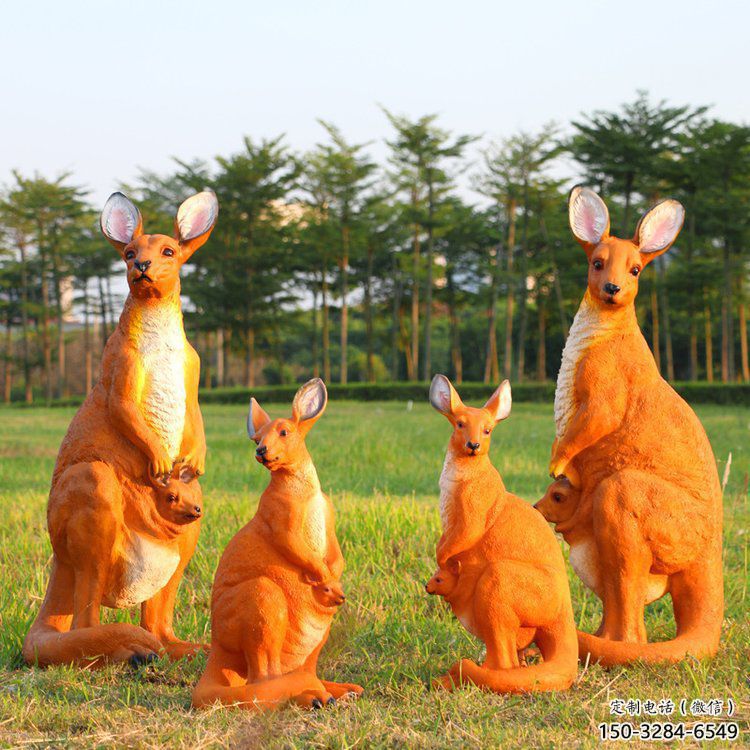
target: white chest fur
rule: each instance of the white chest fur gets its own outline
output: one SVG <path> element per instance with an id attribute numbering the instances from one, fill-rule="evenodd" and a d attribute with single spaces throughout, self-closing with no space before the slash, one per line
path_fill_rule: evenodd
<path id="1" fill-rule="evenodd" d="M 104 603 L 110 606 L 120 608 L 131 607 L 148 600 L 164 587 L 176 570 L 180 560 L 179 552 L 176 544 L 160 543 L 140 534 L 134 533 L 124 552 L 125 563 L 123 577 L 118 591 L 112 592 Z"/>
<path id="2" fill-rule="evenodd" d="M 145 375 L 142 407 L 146 421 L 160 438 L 171 459 L 178 459 L 184 430 L 186 405 L 185 372 L 186 344 L 180 308 L 171 306 L 144 310 L 141 319 L 141 328 L 137 340 L 137 345 Z"/>
<path id="3" fill-rule="evenodd" d="M 316 553 L 323 556 L 327 549 L 326 520 L 326 501 L 321 491 L 318 491 L 308 502 L 303 529 L 303 534 L 306 542 L 310 548 Z"/>
<path id="4" fill-rule="evenodd" d="M 569 548 L 569 560 L 575 572 L 584 584 L 601 598 L 600 583 L 600 577 L 598 561 L 598 552 L 592 539 L 575 544 Z"/>
<path id="5" fill-rule="evenodd" d="M 439 510 L 442 528 L 445 532 L 450 526 L 452 521 L 453 509 L 452 497 L 455 489 L 454 485 L 456 480 L 456 472 L 452 456 L 447 452 L 439 481 L 440 492 L 439 505 Z"/>
<path id="6" fill-rule="evenodd" d="M 576 372 L 578 365 L 589 346 L 611 328 L 609 322 L 588 299 L 584 298 L 574 319 L 563 351 L 560 369 L 558 374 L 554 404 L 554 414 L 556 426 L 556 435 L 559 439 L 563 436 L 576 408 L 574 388 Z"/>

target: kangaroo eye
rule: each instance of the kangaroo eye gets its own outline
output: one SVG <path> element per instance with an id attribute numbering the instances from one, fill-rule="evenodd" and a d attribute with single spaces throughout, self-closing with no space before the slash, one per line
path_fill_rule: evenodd
<path id="1" fill-rule="evenodd" d="M 562 500 L 563 499 L 561 494 L 557 493 L 556 492 L 553 496 L 553 500 L 556 502 L 561 502 Z"/>
<path id="2" fill-rule="evenodd" d="M 489 428 L 485 428 L 484 430 L 484 434 L 486 435 L 490 435 L 491 431 Z"/>
<path id="3" fill-rule="evenodd" d="M 459 420 L 456 424 L 456 425 L 458 428 L 462 428 L 464 427 L 464 423 L 460 421 Z"/>
<path id="4" fill-rule="evenodd" d="M 286 437 L 288 433 L 286 429 L 282 429 L 279 434 L 280 434 L 281 437 Z"/>
<path id="5" fill-rule="evenodd" d="M 638 266 L 634 266 L 631 270 L 630 272 L 632 276 L 637 277 L 639 274 L 641 269 Z"/>
<path id="6" fill-rule="evenodd" d="M 170 503 L 172 503 L 176 502 L 178 498 L 177 497 L 175 494 L 171 493 L 170 493 L 167 498 Z"/>
<path id="7" fill-rule="evenodd" d="M 598 271 L 602 269 L 604 264 L 603 263 L 600 259 L 595 259 L 592 264 L 594 269 Z"/>
<path id="8" fill-rule="evenodd" d="M 168 247 L 163 250 L 162 254 L 167 257 L 172 257 L 176 254 L 175 253 L 173 249 L 169 247 Z"/>
<path id="9" fill-rule="evenodd" d="M 126 252 L 125 257 L 126 260 L 130 260 L 134 258 L 136 253 L 132 250 L 130 250 Z"/>

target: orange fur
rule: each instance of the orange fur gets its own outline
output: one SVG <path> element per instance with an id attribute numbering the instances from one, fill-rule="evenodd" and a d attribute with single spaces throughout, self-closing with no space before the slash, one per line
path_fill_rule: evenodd
<path id="1" fill-rule="evenodd" d="M 568 689 L 577 673 L 577 649 L 575 625 L 563 558 L 554 535 L 541 517 L 527 503 L 507 491 L 500 476 L 488 457 L 491 433 L 497 423 L 509 415 L 511 403 L 510 386 L 506 380 L 481 409 L 465 406 L 446 377 L 437 375 L 430 389 L 430 403 L 448 418 L 454 429 L 449 444 L 440 483 L 443 533 L 437 547 L 438 573 L 427 586 L 444 597 L 465 628 L 485 643 L 487 656 L 481 667 L 468 659 L 457 663 L 435 686 L 451 689 L 465 681 L 501 693 Z M 540 665 L 520 667 L 519 651 L 535 641 L 544 660 Z"/>
<path id="2" fill-rule="evenodd" d="M 580 491 L 583 510 L 566 523 L 568 536 L 589 537 L 593 545 L 584 564 L 594 571 L 603 605 L 603 620 L 597 636 L 579 633 L 580 657 L 588 655 L 606 665 L 635 661 L 677 661 L 689 654 L 699 658 L 717 653 L 723 614 L 723 579 L 721 558 L 722 504 L 716 464 L 708 439 L 694 412 L 661 377 L 637 322 L 634 305 L 640 271 L 656 256 L 666 251 L 679 233 L 685 213 L 676 201 L 665 201 L 649 211 L 640 221 L 633 240 L 610 236 L 606 205 L 590 189 L 574 188 L 570 201 L 571 228 L 589 258 L 588 288 L 564 351 L 556 398 L 557 438 L 553 447 L 550 470 L 554 477 L 566 476 Z M 643 615 L 655 579 L 666 579 L 666 588 L 671 594 L 677 626 L 677 638 L 663 643 L 647 643 Z"/>
<path id="3" fill-rule="evenodd" d="M 176 237 L 143 234 L 140 213 L 124 195 L 117 193 L 109 198 L 102 215 L 102 231 L 125 260 L 130 291 L 117 327 L 104 348 L 101 377 L 71 423 L 58 453 L 48 504 L 48 525 L 53 551 L 51 578 L 41 610 L 24 641 L 23 654 L 26 661 L 43 665 L 69 663 L 86 665 L 128 660 L 138 663 L 164 650 L 173 658 L 194 654 L 200 646 L 182 641 L 174 634 L 172 620 L 177 587 L 197 541 L 200 521 L 177 516 L 163 505 L 165 486 L 177 480 L 171 474 L 186 471 L 191 477 L 203 473 L 206 447 L 198 402 L 199 358 L 184 336 L 180 303 L 179 267 L 209 237 L 219 211 L 213 194 L 200 193 L 181 204 Z M 125 624 L 100 625 L 100 606 L 127 607 L 141 605 L 141 627 Z M 194 479 L 179 490 L 194 508 L 201 505 L 199 483 Z"/>
<path id="4" fill-rule="evenodd" d="M 217 701 L 251 710 L 275 710 L 291 699 L 307 707 L 320 707 L 342 697 L 363 692 L 359 685 L 321 681 L 317 676 L 317 658 L 327 639 L 333 615 L 345 597 L 338 581 L 345 566 L 335 532 L 334 510 L 329 498 L 322 493 L 315 468 L 305 445 L 306 434 L 325 409 L 327 398 L 324 382 L 316 378 L 301 387 L 294 399 L 292 419 L 271 419 L 252 398 L 248 418 L 248 434 L 257 444 L 256 459 L 271 471 L 270 483 L 262 494 L 256 514 L 230 541 L 218 565 L 212 593 L 212 644 L 207 666 L 193 693 L 193 706 L 204 707 Z"/>

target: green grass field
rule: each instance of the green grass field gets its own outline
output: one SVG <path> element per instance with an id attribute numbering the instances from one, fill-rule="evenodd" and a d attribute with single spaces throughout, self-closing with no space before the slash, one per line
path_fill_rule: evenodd
<path id="1" fill-rule="evenodd" d="M 205 663 L 157 663 L 139 672 L 120 666 L 89 673 L 67 668 L 29 669 L 20 663 L 20 644 L 44 593 L 51 559 L 45 515 L 46 494 L 57 449 L 73 410 L 0 409 L 0 746 L 266 747 L 576 747 L 597 745 L 597 723 L 610 720 L 608 702 L 613 698 L 733 700 L 747 741 L 750 628 L 747 616 L 748 528 L 747 472 L 750 468 L 750 408 L 699 406 L 722 473 L 730 450 L 734 456 L 725 496 L 725 575 L 726 609 L 722 650 L 715 660 L 672 667 L 581 668 L 576 685 L 565 694 L 503 697 L 471 689 L 445 695 L 428 691 L 429 679 L 462 656 L 478 658 L 482 649 L 453 618 L 446 604 L 425 595 L 423 584 L 432 572 L 438 535 L 437 484 L 449 431 L 447 422 L 422 403 L 410 411 L 398 402 L 354 403 L 332 403 L 307 440 L 322 482 L 338 511 L 337 531 L 347 563 L 344 581 L 348 599 L 335 621 L 319 667 L 322 677 L 363 683 L 367 692 L 357 703 L 319 712 L 304 712 L 294 707 L 265 717 L 222 708 L 199 713 L 189 709 L 190 690 Z M 254 511 L 268 473 L 254 461 L 244 430 L 244 408 L 236 406 L 204 407 L 209 453 L 203 496 L 207 512 L 198 548 L 181 586 L 176 616 L 178 633 L 194 639 L 208 639 L 210 590 L 214 570 L 225 544 Z M 495 430 L 492 456 L 509 489 L 533 502 L 546 487 L 546 466 L 553 434 L 551 406 L 518 403 L 509 420 Z M 598 623 L 599 604 L 570 572 L 571 587 L 579 627 L 592 630 Z M 647 626 L 651 637 L 664 640 L 675 633 L 668 599 L 649 607 Z M 263 404 L 273 416 L 288 413 L 290 407 Z M 136 612 L 117 612 L 106 617 L 136 621 Z"/>

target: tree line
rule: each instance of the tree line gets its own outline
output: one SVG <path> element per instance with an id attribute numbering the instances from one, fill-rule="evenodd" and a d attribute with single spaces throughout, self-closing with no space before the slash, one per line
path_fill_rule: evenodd
<path id="1" fill-rule="evenodd" d="M 670 380 L 750 381 L 747 338 L 748 242 L 750 238 L 750 127 L 713 118 L 707 107 L 675 106 L 640 93 L 616 110 L 587 112 L 564 128 L 554 123 L 492 143 L 476 134 L 455 134 L 443 128 L 434 114 L 414 119 L 385 110 L 387 160 L 380 164 L 371 157 L 372 143 L 353 143 L 333 124 L 321 121 L 321 142 L 306 153 L 295 153 L 282 136 L 257 140 L 245 137 L 238 151 L 207 161 L 176 161 L 169 175 L 142 170 L 134 184 L 121 187 L 140 207 L 147 231 L 170 233 L 176 208 L 188 193 L 209 187 L 217 193 L 221 216 L 209 243 L 195 255 L 183 278 L 186 327 L 202 358 L 204 387 L 290 382 L 316 374 L 331 382 L 429 379 L 436 370 L 448 373 L 455 381 L 554 380 L 566 336 L 585 287 L 586 262 L 567 228 L 567 191 L 578 181 L 598 190 L 610 206 L 613 233 L 632 237 L 639 214 L 662 197 L 675 197 L 687 207 L 687 222 L 675 246 L 644 274 L 638 304 L 640 321 L 663 375 Z M 121 304 L 123 267 L 98 230 L 98 211 L 70 173 L 51 179 L 14 173 L 0 195 L 0 313 L 4 401 L 62 397 L 89 391 L 104 342 L 117 322 Z"/>

